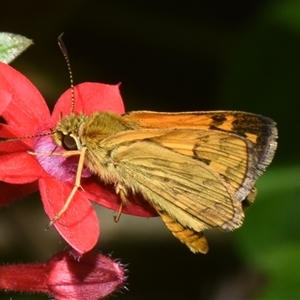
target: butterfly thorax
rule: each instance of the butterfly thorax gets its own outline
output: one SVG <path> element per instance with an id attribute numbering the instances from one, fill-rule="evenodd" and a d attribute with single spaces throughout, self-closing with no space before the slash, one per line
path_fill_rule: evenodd
<path id="1" fill-rule="evenodd" d="M 114 135 L 122 131 L 134 129 L 134 124 L 124 121 L 123 116 L 110 112 L 104 112 L 98 113 L 96 112 L 89 116 L 83 124 L 81 125 L 79 135 L 81 141 L 89 148 L 97 149 L 101 141 L 106 138 Z"/>
<path id="2" fill-rule="evenodd" d="M 114 163 L 111 158 L 111 152 L 114 147 L 112 144 L 108 145 L 105 141 L 124 131 L 133 130 L 136 124 L 129 122 L 125 122 L 121 115 L 110 112 L 102 112 L 100 113 L 93 113 L 81 126 L 79 136 L 80 141 L 87 149 L 85 157 L 85 164 L 91 171 L 99 176 L 103 182 L 117 184 L 120 180 L 118 174 L 115 169 Z"/>

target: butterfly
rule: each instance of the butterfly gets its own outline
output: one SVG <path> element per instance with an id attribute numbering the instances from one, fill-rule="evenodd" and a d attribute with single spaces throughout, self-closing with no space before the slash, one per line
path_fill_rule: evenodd
<path id="1" fill-rule="evenodd" d="M 277 145 L 277 129 L 274 121 L 261 115 L 235 111 L 187 112 L 179 113 L 166 113 L 146 111 L 136 111 L 120 115 L 110 112 L 95 112 L 89 116 L 72 113 L 61 119 L 52 132 L 54 141 L 66 150 L 65 155 L 80 155 L 77 173 L 77 182 L 72 192 L 73 195 L 80 186 L 80 176 L 84 166 L 88 168 L 105 184 L 113 184 L 121 199 L 120 214 L 130 195 L 140 194 L 157 212 L 173 235 L 189 247 L 192 252 L 207 253 L 208 244 L 202 231 L 212 228 L 219 228 L 225 231 L 231 231 L 241 226 L 244 218 L 244 207 L 253 202 L 256 194 L 255 183 L 258 178 L 272 161 Z M 55 222 L 67 208 L 72 199 L 71 194 L 63 208 L 51 222 Z"/>

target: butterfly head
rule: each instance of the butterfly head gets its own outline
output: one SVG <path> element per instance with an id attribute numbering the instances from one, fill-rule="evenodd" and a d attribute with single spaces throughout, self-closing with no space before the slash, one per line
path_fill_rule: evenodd
<path id="1" fill-rule="evenodd" d="M 56 126 L 53 131 L 53 138 L 55 142 L 58 146 L 62 147 L 66 150 L 70 151 L 75 150 L 79 150 L 83 147 L 82 146 L 80 139 L 80 132 L 81 126 L 86 120 L 87 116 L 80 114 L 74 114 L 72 113 L 66 117 L 61 120 Z"/>

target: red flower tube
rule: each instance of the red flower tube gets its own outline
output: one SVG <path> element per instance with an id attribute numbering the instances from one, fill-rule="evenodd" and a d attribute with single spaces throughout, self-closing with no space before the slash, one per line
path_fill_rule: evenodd
<path id="1" fill-rule="evenodd" d="M 57 254 L 51 259 L 44 263 L 6 265 L 0 266 L 0 289 L 7 291 L 16 291 L 30 293 L 45 293 L 57 300 L 93 300 L 102 299 L 123 286 L 126 279 L 125 273 L 122 265 L 108 257 L 94 252 L 87 253 L 77 259 L 77 258 L 66 250 Z"/>

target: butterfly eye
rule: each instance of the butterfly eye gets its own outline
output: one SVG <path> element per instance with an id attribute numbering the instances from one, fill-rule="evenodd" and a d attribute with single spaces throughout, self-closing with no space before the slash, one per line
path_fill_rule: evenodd
<path id="1" fill-rule="evenodd" d="M 62 139 L 62 145 L 65 150 L 76 150 L 78 149 L 77 146 L 75 138 L 70 135 L 64 135 Z"/>

